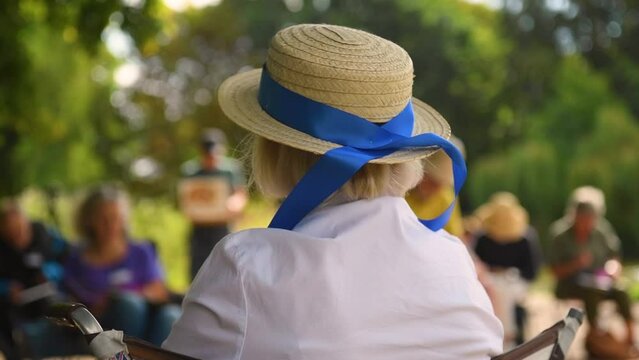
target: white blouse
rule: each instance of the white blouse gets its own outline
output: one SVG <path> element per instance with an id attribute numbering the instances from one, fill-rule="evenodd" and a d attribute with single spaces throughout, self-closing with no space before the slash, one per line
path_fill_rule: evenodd
<path id="1" fill-rule="evenodd" d="M 385 197 L 371 200 L 364 200 L 323 208 L 310 214 L 292 231 L 276 229 L 253 229 L 229 235 L 217 245 L 201 269 L 183 303 L 183 312 L 163 346 L 167 349 L 202 359 L 243 359 L 250 360 L 295 359 L 323 360 L 332 359 L 416 359 L 486 359 L 502 352 L 503 329 L 484 290 L 479 283 L 470 257 L 460 240 L 443 231 L 433 232 L 422 226 L 403 198 Z"/>

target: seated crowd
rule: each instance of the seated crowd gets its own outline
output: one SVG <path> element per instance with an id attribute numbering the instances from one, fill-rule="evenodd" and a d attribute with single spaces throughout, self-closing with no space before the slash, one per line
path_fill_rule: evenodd
<path id="1" fill-rule="evenodd" d="M 46 307 L 54 301 L 76 301 L 85 304 L 105 328 L 113 328 L 158 345 L 166 339 L 181 312 L 178 301 L 174 301 L 164 282 L 162 269 L 153 243 L 131 238 L 128 233 L 128 201 L 124 193 L 112 187 L 100 187 L 89 193 L 79 207 L 76 216 L 76 224 L 79 240 L 71 245 L 55 230 L 39 222 L 29 220 L 16 201 L 5 201 L 0 209 L 0 351 L 9 359 L 27 356 L 69 355 L 89 352 L 84 343 L 74 332 L 53 326 L 42 318 Z M 583 301 L 591 328 L 585 345 L 591 353 L 605 354 L 612 351 L 620 357 L 635 355 L 629 297 L 614 284 L 620 272 L 619 241 L 610 224 L 603 216 L 603 194 L 597 189 L 585 187 L 576 190 L 569 202 L 565 217 L 554 223 L 550 230 L 552 240 L 547 259 L 557 280 L 556 296 L 560 299 L 579 299 Z M 464 220 L 466 233 L 457 234 L 468 247 L 480 279 L 504 328 L 504 347 L 509 348 L 523 342 L 526 313 L 524 305 L 528 284 L 534 280 L 541 262 L 541 254 L 536 233 L 528 222 L 528 215 L 515 196 L 509 193 L 497 193 L 469 219 Z M 614 300 L 627 324 L 627 341 L 612 348 L 610 335 L 598 328 L 597 305 L 604 299 Z M 418 206 L 420 202 L 413 200 L 410 205 Z"/>
<path id="2" fill-rule="evenodd" d="M 612 225 L 605 217 L 605 196 L 601 190 L 590 186 L 583 186 L 574 190 L 569 199 L 564 216 L 552 224 L 549 230 L 547 262 L 556 281 L 555 296 L 559 299 L 579 300 L 586 313 L 590 328 L 586 340 L 586 349 L 592 356 L 620 359 L 639 357 L 639 353 L 634 345 L 633 321 L 630 309 L 631 302 L 627 293 L 619 287 L 616 280 L 621 276 L 620 243 Z M 479 279 L 490 298 L 495 312 L 504 327 L 504 348 L 509 349 L 524 342 L 527 319 L 525 304 L 529 285 L 536 279 L 542 262 L 542 254 L 537 232 L 529 223 L 528 214 L 514 194 L 501 192 L 492 195 L 488 202 L 476 209 L 474 213 L 463 218 L 457 205 L 444 229 L 465 242 L 474 260 Z M 407 201 L 417 215 L 422 218 L 430 218 L 445 210 L 454 198 L 450 159 L 441 152 L 433 155 L 424 164 L 425 172 L 423 181 L 408 193 Z M 625 324 L 625 339 L 620 341 L 599 326 L 598 307 L 603 300 L 613 300 Z M 463 149 L 463 143 L 458 139 L 454 139 L 458 148 Z"/>
<path id="3" fill-rule="evenodd" d="M 631 312 L 631 300 L 618 281 L 622 271 L 620 242 L 611 224 L 605 217 L 605 199 L 602 191 L 589 185 L 574 190 L 568 202 L 564 217 L 554 222 L 549 229 L 548 246 L 546 260 L 556 283 L 554 294 L 557 299 L 577 300 L 585 312 L 590 327 L 584 343 L 589 356 L 605 359 L 632 359 L 639 358 L 634 336 L 634 322 Z M 528 284 L 535 278 L 542 260 L 535 230 L 528 225 L 528 215 L 511 193 L 499 193 L 494 195 L 489 203 L 480 207 L 473 216 L 480 223 L 480 227 L 473 227 L 468 240 L 475 254 L 482 262 L 476 267 L 481 280 L 482 274 L 487 278 L 482 282 L 491 298 L 495 312 L 502 322 L 505 331 L 504 346 L 508 347 L 522 343 L 526 316 L 524 305 Z M 622 341 L 601 327 L 598 308 L 603 300 L 614 301 L 617 310 L 624 323 L 625 336 Z"/>
<path id="4" fill-rule="evenodd" d="M 128 233 L 128 201 L 124 193 L 112 187 L 100 187 L 88 194 L 77 210 L 76 223 L 79 240 L 71 245 L 55 230 L 39 222 L 30 221 L 15 201 L 5 201 L 0 210 L 0 351 L 9 359 L 25 356 L 25 349 L 33 356 L 76 354 L 88 352 L 82 340 L 73 332 L 53 326 L 41 318 L 47 306 L 54 301 L 76 301 L 85 304 L 105 328 L 119 329 L 130 335 L 160 345 L 169 334 L 173 323 L 180 317 L 181 309 L 165 285 L 162 268 L 152 243 L 131 238 Z M 595 188 L 581 188 L 576 190 L 569 202 L 566 216 L 553 224 L 550 231 L 552 238 L 548 261 L 557 281 L 556 296 L 560 299 L 579 299 L 583 301 L 591 328 L 585 344 L 591 353 L 610 351 L 634 354 L 632 323 L 627 294 L 614 285 L 620 271 L 619 242 L 610 224 L 603 216 L 602 200 L 592 199 L 592 193 L 603 195 Z M 495 312 L 504 327 L 504 347 L 509 348 L 524 341 L 525 309 L 523 305 L 528 285 L 536 276 L 542 259 L 536 233 L 529 224 L 527 213 L 511 193 L 497 193 L 471 217 L 478 223 L 471 227 L 469 219 L 464 221 L 466 233 L 457 234 L 464 240 L 474 260 L 480 280 L 490 297 Z M 627 341 L 610 350 L 611 337 L 597 326 L 597 305 L 604 299 L 613 299 L 627 324 Z M 601 342 L 608 343 L 602 350 Z"/>
<path id="5" fill-rule="evenodd" d="M 39 357 L 89 353 L 83 341 L 75 332 L 54 326 L 42 318 L 47 306 L 56 301 L 73 301 L 85 304 L 105 328 L 123 330 L 126 334 L 146 340 L 159 346 L 167 336 L 173 323 L 180 315 L 179 305 L 171 302 L 172 297 L 165 285 L 162 268 L 152 242 L 131 239 L 128 233 L 128 206 L 126 196 L 116 188 L 102 187 L 91 192 L 79 207 L 76 217 L 77 232 L 81 237 L 76 243 L 70 244 L 55 231 L 38 222 L 30 221 L 16 202 L 10 201 L 3 203 L 0 212 L 0 351 L 8 358 Z"/>

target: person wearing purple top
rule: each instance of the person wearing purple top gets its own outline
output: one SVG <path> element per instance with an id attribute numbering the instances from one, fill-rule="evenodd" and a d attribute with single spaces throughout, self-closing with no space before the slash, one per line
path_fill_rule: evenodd
<path id="1" fill-rule="evenodd" d="M 152 245 L 147 243 L 135 243 L 128 241 L 126 255 L 121 261 L 104 266 L 94 266 L 83 259 L 83 248 L 75 249 L 70 255 L 66 263 L 66 271 L 71 274 L 65 284 L 78 300 L 87 305 L 92 306 L 98 304 L 106 296 L 114 292 L 124 292 L 141 293 L 145 285 L 158 281 L 162 281 L 162 274 Z"/>
<path id="2" fill-rule="evenodd" d="M 127 217 L 128 207 L 124 194 L 116 189 L 104 187 L 91 192 L 78 209 L 76 225 L 83 238 L 81 245 L 72 250 L 65 264 L 65 276 L 63 282 L 66 289 L 74 298 L 83 303 L 94 313 L 105 328 L 112 328 L 124 331 L 128 335 L 144 339 L 158 345 L 167 337 L 173 323 L 179 316 L 180 310 L 177 305 L 169 304 L 169 293 L 164 283 L 162 270 L 152 244 L 133 242 L 127 235 Z"/>

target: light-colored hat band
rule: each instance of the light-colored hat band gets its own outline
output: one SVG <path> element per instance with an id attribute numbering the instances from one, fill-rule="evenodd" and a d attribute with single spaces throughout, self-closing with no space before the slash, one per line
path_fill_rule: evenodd
<path id="1" fill-rule="evenodd" d="M 349 180 L 359 169 L 372 160 L 380 158 L 402 149 L 437 147 L 443 149 L 453 162 L 454 187 L 456 196 L 462 187 L 466 177 L 466 168 L 462 154 L 452 143 L 440 136 L 432 133 L 427 133 L 411 136 L 414 123 L 413 110 L 411 100 L 400 113 L 381 126 L 365 119 L 311 99 L 287 89 L 275 81 L 264 66 L 259 86 L 258 101 L 263 110 L 280 123 L 316 138 L 342 145 L 325 153 L 302 178 L 279 208 L 269 227 L 291 230 L 308 214 Z M 454 201 L 443 214 L 433 219 L 420 221 L 434 232 L 446 224 L 454 206 Z"/>

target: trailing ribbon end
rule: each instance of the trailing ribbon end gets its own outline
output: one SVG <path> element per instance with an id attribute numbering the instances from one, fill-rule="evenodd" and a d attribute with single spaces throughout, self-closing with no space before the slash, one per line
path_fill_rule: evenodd
<path id="1" fill-rule="evenodd" d="M 280 207 L 271 222 L 268 228 L 278 228 L 291 230 L 308 214 L 316 208 L 336 191 L 354 175 L 358 170 L 375 157 L 375 156 L 347 147 L 340 147 L 327 152 L 315 163 L 298 183 Z M 325 174 L 331 174 L 330 178 Z"/>

